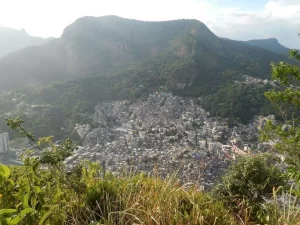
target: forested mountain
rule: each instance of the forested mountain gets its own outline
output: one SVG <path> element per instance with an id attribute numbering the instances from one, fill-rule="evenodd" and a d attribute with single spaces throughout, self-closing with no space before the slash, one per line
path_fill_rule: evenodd
<path id="1" fill-rule="evenodd" d="M 244 42 L 252 46 L 260 47 L 267 50 L 277 53 L 285 55 L 288 55 L 289 51 L 289 48 L 287 48 L 279 43 L 279 41 L 275 38 L 272 38 L 268 39 L 259 39 L 246 41 Z"/>
<path id="2" fill-rule="evenodd" d="M 1 27 L 0 28 L 0 57 L 29 46 L 34 46 L 41 45 L 47 42 L 50 39 L 45 39 L 37 37 L 33 37 L 27 34 L 28 33 L 24 30 L 17 30 L 9 28 Z"/>
<path id="3" fill-rule="evenodd" d="M 74 127 L 76 123 L 89 123 L 90 115 L 94 112 L 94 108 L 99 102 L 120 99 L 134 100 L 145 96 L 154 91 L 172 92 L 178 95 L 190 97 L 201 97 L 203 106 L 213 115 L 229 118 L 232 125 L 235 121 L 246 123 L 256 114 L 270 114 L 270 108 L 264 97 L 263 92 L 273 87 L 269 85 L 245 82 L 245 75 L 259 80 L 270 79 L 270 62 L 289 61 L 286 56 L 258 47 L 250 45 L 244 42 L 220 38 L 215 35 L 202 23 L 196 20 L 181 20 L 162 22 L 145 22 L 112 16 L 98 17 L 86 17 L 79 19 L 66 28 L 61 38 L 50 41 L 41 46 L 34 46 L 23 49 L 0 59 L 0 91 L 18 88 L 18 90 L 4 94 L 0 103 L 0 131 L 7 129 L 4 120 L 8 112 L 14 112 L 8 116 L 23 115 L 27 123 L 26 127 L 40 136 L 46 136 L 54 133 L 57 138 L 68 137 L 74 133 Z"/>
<path id="4" fill-rule="evenodd" d="M 165 79 L 172 74 L 173 79 L 168 81 L 172 83 L 188 81 L 185 85 L 189 88 L 189 83 L 196 81 L 206 82 L 206 79 L 218 81 L 220 73 L 230 70 L 261 77 L 269 77 L 269 62 L 285 60 L 285 57 L 260 48 L 250 46 L 242 42 L 221 39 L 215 35 L 202 23 L 196 20 L 181 20 L 161 22 L 145 22 L 112 16 L 98 17 L 86 17 L 79 19 L 66 28 L 60 39 L 53 40 L 41 46 L 30 47 L 14 53 L 0 59 L 0 89 L 9 89 L 21 87 L 25 85 L 53 81 L 65 80 L 71 78 L 100 76 L 104 74 L 121 73 L 127 73 L 131 70 L 123 71 L 131 66 L 137 67 L 142 62 L 141 71 L 145 68 L 145 63 L 153 72 L 153 76 L 160 77 L 164 68 L 168 68 L 161 79 Z M 183 64 L 193 73 L 182 74 L 183 65 L 178 65 Z M 128 80 L 133 74 L 128 74 L 124 79 Z M 120 76 L 118 81 L 124 78 Z M 144 79 L 140 77 L 136 79 Z"/>
<path id="5" fill-rule="evenodd" d="M 55 39 L 41 46 L 31 46 L 10 54 L 0 59 L 0 89 L 10 90 L 9 89 L 24 87 L 31 84 L 38 84 L 43 83 L 49 81 L 57 81 L 65 79 L 67 77 L 66 64 L 67 63 L 64 56 L 65 52 L 63 48 L 61 48 L 61 43 L 59 40 Z"/>

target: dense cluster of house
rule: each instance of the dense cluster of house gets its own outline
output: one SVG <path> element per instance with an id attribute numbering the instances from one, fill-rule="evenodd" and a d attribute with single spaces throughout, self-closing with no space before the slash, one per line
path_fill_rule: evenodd
<path id="1" fill-rule="evenodd" d="M 125 171 L 135 172 L 156 173 L 163 177 L 176 173 L 178 179 L 184 183 L 190 182 L 197 183 L 202 188 L 210 188 L 230 163 L 237 157 L 248 154 L 252 154 L 255 149 L 262 148 L 258 143 L 258 127 L 264 121 L 260 118 L 248 125 L 240 125 L 233 128 L 228 128 L 226 119 L 211 117 L 198 103 L 198 99 L 185 98 L 166 93 L 157 92 L 151 94 L 145 99 L 141 99 L 133 103 L 126 101 L 103 102 L 95 108 L 94 123 L 97 128 L 93 128 L 89 125 L 78 125 L 75 129 L 83 140 L 82 144 L 74 154 L 66 160 L 66 164 L 71 167 L 82 160 L 87 159 L 101 163 L 107 171 L 110 171 L 117 175 Z"/>
<path id="2" fill-rule="evenodd" d="M 265 79 L 261 79 L 254 77 L 246 75 L 241 76 L 243 77 L 244 81 L 240 82 L 242 81 L 235 81 L 235 83 L 240 83 L 253 84 L 264 85 L 269 84 L 273 86 L 276 86 L 276 82 L 271 80 Z"/>

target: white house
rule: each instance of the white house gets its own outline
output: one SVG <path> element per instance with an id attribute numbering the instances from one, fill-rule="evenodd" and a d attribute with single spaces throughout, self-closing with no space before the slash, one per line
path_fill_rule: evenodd
<path id="1" fill-rule="evenodd" d="M 0 153 L 2 153 L 8 151 L 9 151 L 9 137 L 8 133 L 4 133 L 0 134 Z"/>

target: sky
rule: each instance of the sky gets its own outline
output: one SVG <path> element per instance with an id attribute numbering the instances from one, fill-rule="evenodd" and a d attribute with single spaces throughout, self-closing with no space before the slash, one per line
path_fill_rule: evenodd
<path id="1" fill-rule="evenodd" d="M 10 27 L 17 29 L 25 29 L 31 36 L 50 37 L 59 37 L 62 33 L 65 27 L 72 23 L 78 18 L 85 16 L 94 16 L 115 15 L 127 18 L 149 21 L 159 21 L 179 19 L 196 19 L 201 21 L 207 25 L 216 35 L 237 40 L 261 39 L 266 38 L 277 38 L 284 45 L 290 48 L 300 48 L 300 39 L 298 35 L 300 32 L 300 0 L 0 0 L 0 26 Z"/>

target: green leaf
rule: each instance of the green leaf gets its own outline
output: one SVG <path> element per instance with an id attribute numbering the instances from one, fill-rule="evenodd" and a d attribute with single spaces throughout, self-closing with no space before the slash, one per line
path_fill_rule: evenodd
<path id="1" fill-rule="evenodd" d="M 59 198 L 65 193 L 60 190 L 59 189 L 55 195 L 54 195 L 53 199 L 57 200 Z"/>
<path id="2" fill-rule="evenodd" d="M 39 222 L 39 225 L 44 225 L 47 221 L 52 212 L 51 210 L 49 211 L 43 215 Z"/>
<path id="3" fill-rule="evenodd" d="M 12 219 L 10 218 L 6 220 L 6 223 L 10 225 L 16 225 L 20 223 L 22 218 L 21 217 L 19 214 L 18 216 L 17 216 Z"/>
<path id="4" fill-rule="evenodd" d="M 26 193 L 23 197 L 23 207 L 26 208 L 30 208 L 30 207 L 28 203 L 29 197 L 28 193 Z"/>
<path id="5" fill-rule="evenodd" d="M 4 177 L 7 178 L 10 176 L 10 169 L 5 165 L 0 164 L 0 171 L 3 171 Z"/>
<path id="6" fill-rule="evenodd" d="M 43 205 L 42 208 L 49 209 L 51 208 L 51 205 Z"/>
<path id="7" fill-rule="evenodd" d="M 15 184 L 15 182 L 11 179 L 6 180 L 8 181 L 11 186 L 14 186 Z"/>
<path id="8" fill-rule="evenodd" d="M 34 196 L 32 196 L 31 199 L 31 207 L 34 208 L 36 207 L 37 201 L 36 197 Z"/>
<path id="9" fill-rule="evenodd" d="M 35 186 L 35 190 L 37 194 L 41 192 L 41 188 L 39 186 Z"/>
<path id="10" fill-rule="evenodd" d="M 28 214 L 34 211 L 34 209 L 30 208 L 25 208 L 27 209 L 23 209 L 20 213 L 22 219 L 23 218 Z"/>
<path id="11" fill-rule="evenodd" d="M 16 213 L 18 211 L 14 209 L 1 209 L 0 212 L 0 216 L 3 215 Z"/>

